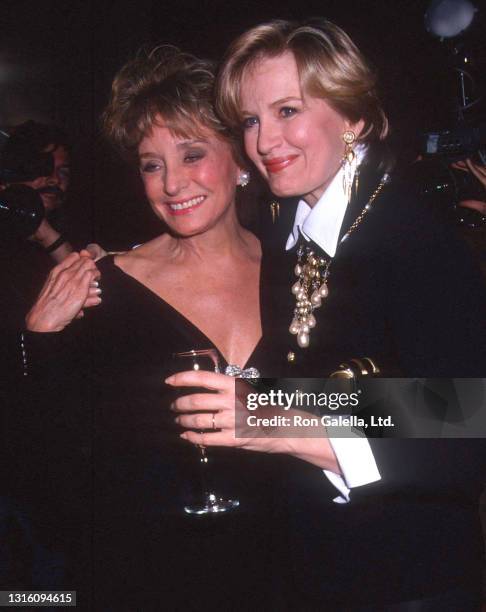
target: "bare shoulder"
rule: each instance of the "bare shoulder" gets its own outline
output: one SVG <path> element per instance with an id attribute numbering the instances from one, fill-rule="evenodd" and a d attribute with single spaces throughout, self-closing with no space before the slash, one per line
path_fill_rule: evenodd
<path id="1" fill-rule="evenodd" d="M 137 276 L 141 272 L 151 267 L 155 262 L 160 263 L 160 260 L 166 259 L 169 253 L 169 246 L 172 239 L 166 233 L 150 241 L 138 246 L 131 250 L 115 256 L 115 264 L 125 272 L 133 276 Z"/>

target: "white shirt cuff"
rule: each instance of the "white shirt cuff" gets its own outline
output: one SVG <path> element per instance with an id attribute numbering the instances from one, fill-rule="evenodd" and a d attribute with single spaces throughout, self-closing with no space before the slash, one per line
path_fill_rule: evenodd
<path id="1" fill-rule="evenodd" d="M 333 501 L 337 503 L 348 503 L 350 500 L 350 492 L 352 488 L 375 482 L 381 479 L 379 471 L 367 438 L 363 437 L 355 437 L 351 438 L 328 438 L 335 454 L 341 470 L 342 476 L 328 470 L 324 470 L 325 475 L 340 493 Z"/>

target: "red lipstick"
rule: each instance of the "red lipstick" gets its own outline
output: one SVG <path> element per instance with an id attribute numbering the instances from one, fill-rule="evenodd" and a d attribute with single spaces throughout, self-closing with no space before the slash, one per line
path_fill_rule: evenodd
<path id="1" fill-rule="evenodd" d="M 268 159 L 263 160 L 263 164 L 270 173 L 277 173 L 285 169 L 297 159 L 298 155 L 290 155 L 292 156 L 279 157 Z"/>

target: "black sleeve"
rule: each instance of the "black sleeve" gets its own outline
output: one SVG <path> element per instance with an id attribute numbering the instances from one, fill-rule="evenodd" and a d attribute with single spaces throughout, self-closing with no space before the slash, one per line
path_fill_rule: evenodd
<path id="1" fill-rule="evenodd" d="M 19 351 L 21 356 L 23 372 L 9 392 L 3 415 L 4 419 L 2 436 L 6 472 L 3 484 L 9 495 L 29 506 L 44 508 L 46 517 L 54 516 L 57 511 L 73 516 L 87 505 L 80 500 L 86 500 L 90 486 L 92 427 L 93 420 L 90 387 L 87 383 L 89 356 L 85 351 L 89 343 L 89 331 L 79 320 L 63 332 L 44 334 L 25 332 L 18 334 Z"/>
<path id="2" fill-rule="evenodd" d="M 484 279 L 465 242 L 461 240 L 455 228 L 444 221 L 443 217 L 427 207 L 424 203 L 406 199 L 388 213 L 396 218 L 389 224 L 393 229 L 388 233 L 384 227 L 385 254 L 389 259 L 388 291 L 389 301 L 387 305 L 391 331 L 406 376 L 431 377 L 482 377 L 486 375 L 486 288 Z"/>
<path id="3" fill-rule="evenodd" d="M 381 476 L 380 481 L 353 490 L 353 498 L 371 495 L 392 495 L 397 494 L 430 496 L 434 497 L 438 495 L 451 496 L 459 500 L 477 501 L 486 483 L 486 440 L 476 439 L 370 439 L 371 448 Z"/>
<path id="4" fill-rule="evenodd" d="M 384 237 L 390 262 L 388 314 L 398 353 L 407 376 L 446 378 L 483 378 L 486 374 L 486 295 L 484 279 L 466 244 L 462 242 L 454 228 L 420 202 L 412 201 L 395 209 L 395 230 Z M 486 439 L 468 438 L 458 439 L 369 439 L 382 479 L 379 483 L 356 490 L 357 495 L 418 490 L 432 494 L 440 493 L 462 497 L 471 496 L 477 498 L 486 480 Z M 478 401 L 483 411 L 485 401 L 484 397 Z"/>

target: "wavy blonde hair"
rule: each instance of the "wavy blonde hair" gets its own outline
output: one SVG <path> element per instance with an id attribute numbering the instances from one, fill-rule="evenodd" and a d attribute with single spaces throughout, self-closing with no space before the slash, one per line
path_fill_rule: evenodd
<path id="1" fill-rule="evenodd" d="M 349 36 L 339 27 L 327 20 L 313 20 L 302 24 L 281 20 L 275 20 L 250 29 L 238 37 L 229 47 L 218 76 L 216 92 L 216 109 L 222 120 L 237 131 L 241 125 L 240 105 L 241 85 L 244 76 L 260 59 L 277 56 L 290 51 L 296 60 L 302 90 L 305 94 L 324 99 L 341 115 L 354 123 L 363 120 L 364 126 L 358 140 L 365 143 L 384 140 L 388 132 L 388 122 L 376 92 L 376 75 Z"/>

